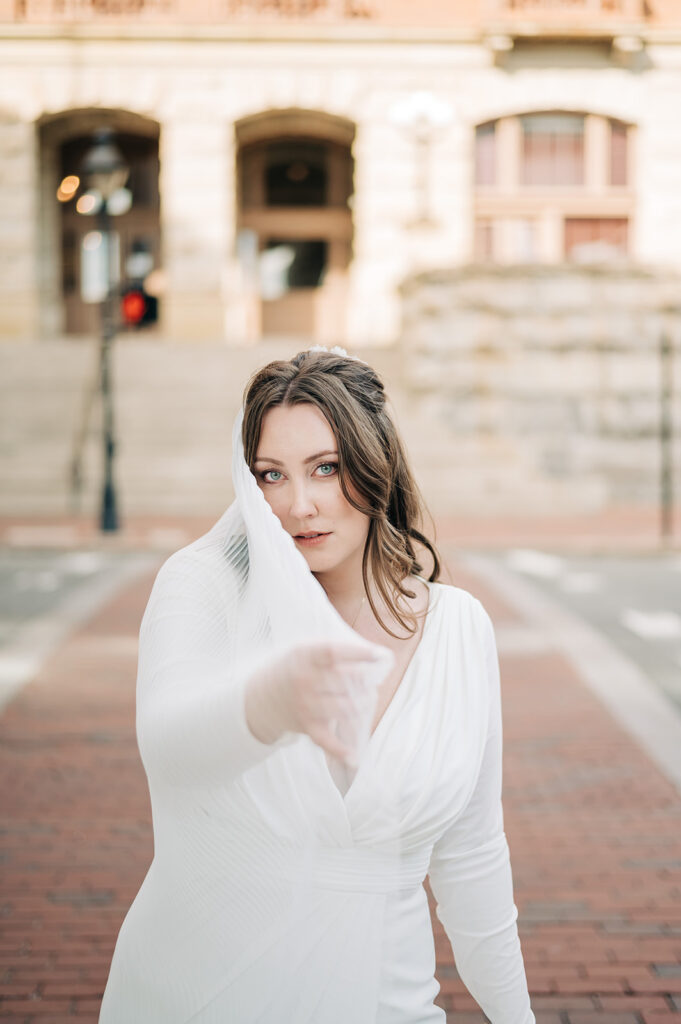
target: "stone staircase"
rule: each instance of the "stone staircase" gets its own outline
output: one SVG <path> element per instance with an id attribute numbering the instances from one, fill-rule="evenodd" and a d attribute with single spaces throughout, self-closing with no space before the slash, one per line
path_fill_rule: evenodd
<path id="1" fill-rule="evenodd" d="M 115 472 L 121 512 L 128 515 L 218 515 L 231 499 L 230 462 L 232 422 L 241 401 L 242 388 L 251 372 L 273 358 L 288 358 L 303 346 L 294 340 L 269 340 L 251 348 L 233 348 L 220 344 L 185 344 L 123 336 L 115 341 L 112 364 L 118 446 Z M 98 350 L 96 339 L 49 341 L 0 345 L 0 516 L 30 516 L 95 515 L 100 502 L 101 458 L 100 408 L 96 397 L 82 445 L 82 485 L 78 495 L 71 490 L 72 462 L 88 396 L 97 382 Z M 495 514 L 576 510 L 569 483 L 547 480 L 533 468 L 531 456 L 501 437 L 453 433 L 437 395 L 415 393 L 404 379 L 400 349 L 357 350 L 382 374 L 421 489 L 433 514 Z M 597 503 L 600 497 L 595 490 L 589 501 Z"/>

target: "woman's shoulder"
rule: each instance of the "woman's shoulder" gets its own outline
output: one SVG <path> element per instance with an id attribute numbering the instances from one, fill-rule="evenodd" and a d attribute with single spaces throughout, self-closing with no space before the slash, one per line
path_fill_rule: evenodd
<path id="1" fill-rule="evenodd" d="M 428 584 L 438 601 L 442 601 L 447 602 L 451 605 L 459 605 L 463 607 L 483 607 L 482 603 L 479 598 L 469 591 L 454 584 L 440 580 L 435 581 L 429 581 Z"/>
<path id="2" fill-rule="evenodd" d="M 469 591 L 454 584 L 438 580 L 428 582 L 432 594 L 431 609 L 439 608 L 445 612 L 444 621 L 453 627 L 455 622 L 462 623 L 468 622 L 473 625 L 479 630 L 487 631 L 492 628 L 490 616 L 480 599 Z"/>
<path id="3" fill-rule="evenodd" d="M 433 623 L 439 650 L 458 659 L 464 652 L 466 657 L 473 659 L 471 663 L 485 666 L 485 673 L 491 681 L 495 676 L 494 668 L 490 672 L 490 666 L 497 663 L 497 646 L 494 626 L 490 616 L 480 599 L 466 589 L 439 581 L 428 585 L 434 588 L 434 595 L 440 603 L 440 613 Z"/>

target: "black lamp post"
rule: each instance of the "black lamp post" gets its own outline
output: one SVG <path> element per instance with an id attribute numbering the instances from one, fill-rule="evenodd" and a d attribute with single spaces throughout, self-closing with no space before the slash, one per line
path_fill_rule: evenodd
<path id="1" fill-rule="evenodd" d="M 116 332 L 116 306 L 112 292 L 111 273 L 111 239 L 108 201 L 115 191 L 124 186 L 129 174 L 129 169 L 113 140 L 113 131 L 101 130 L 95 134 L 93 147 L 86 153 L 81 166 L 81 174 L 88 187 L 100 193 L 101 201 L 97 214 L 97 220 L 104 248 L 104 295 L 100 304 L 101 324 L 100 345 L 101 389 L 103 414 L 104 478 L 100 524 L 102 531 L 116 531 L 119 525 L 113 476 L 113 461 L 115 452 L 114 423 L 110 370 L 110 358 L 111 344 Z"/>

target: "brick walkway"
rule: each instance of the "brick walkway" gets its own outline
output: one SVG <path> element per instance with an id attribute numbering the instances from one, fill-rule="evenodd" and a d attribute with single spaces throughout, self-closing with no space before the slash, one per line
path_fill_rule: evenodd
<path id="1" fill-rule="evenodd" d="M 565 661 L 553 653 L 502 653 L 505 737 L 505 809 L 523 950 L 537 1024 L 658 1024 L 681 1016 L 681 796 L 615 723 Z M 18 1024 L 64 1024 L 68 1020 L 96 1021 L 116 934 L 151 860 L 152 842 L 146 786 L 134 739 L 135 638 L 152 579 L 147 578 L 122 594 L 65 644 L 0 717 L 0 784 L 2 788 L 0 1019 Z M 458 979 L 444 935 L 436 923 L 441 1002 L 456 1024 L 480 1024 L 483 1017 Z M 453 564 L 455 581 L 481 597 L 498 626 L 521 625 L 517 613 L 477 580 Z"/>

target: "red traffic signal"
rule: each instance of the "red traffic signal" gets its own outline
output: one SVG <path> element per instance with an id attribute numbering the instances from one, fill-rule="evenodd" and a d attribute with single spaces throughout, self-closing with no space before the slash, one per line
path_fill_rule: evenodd
<path id="1" fill-rule="evenodd" d="M 143 292 L 137 289 L 132 289 L 125 294 L 121 300 L 121 308 L 123 319 L 127 324 L 134 325 L 139 324 L 145 315 L 147 308 L 147 301 Z"/>

